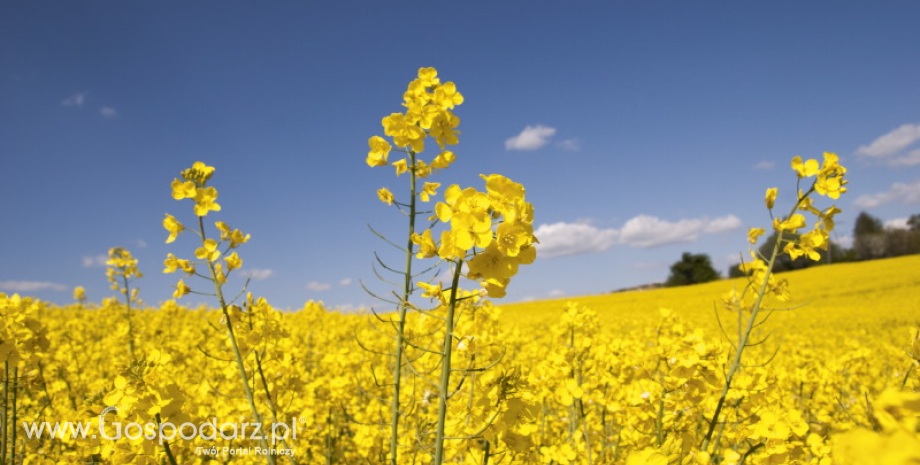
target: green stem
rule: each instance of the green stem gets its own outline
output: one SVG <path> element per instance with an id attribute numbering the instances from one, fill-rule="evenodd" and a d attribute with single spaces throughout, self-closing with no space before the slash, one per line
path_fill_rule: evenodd
<path id="1" fill-rule="evenodd" d="M 170 465 L 177 465 L 177 462 L 170 448 L 169 442 L 164 440 L 163 447 L 169 461 Z M 161 423 L 161 418 L 159 412 L 155 416 L 159 430 Z"/>
<path id="2" fill-rule="evenodd" d="M 441 365 L 441 375 L 439 385 L 439 401 L 435 448 L 434 465 L 441 465 L 444 460 L 444 446 L 446 415 L 451 368 L 451 358 L 453 342 L 454 318 L 457 300 L 457 293 L 459 286 L 459 279 L 461 275 L 463 260 L 461 259 L 456 262 L 451 288 L 450 298 L 447 315 Z"/>
<path id="3" fill-rule="evenodd" d="M 11 414 L 10 435 L 11 435 L 10 446 L 10 464 L 16 464 L 16 447 L 17 431 L 15 426 L 17 419 L 17 403 L 18 381 L 18 368 L 14 363 L 13 370 L 13 380 Z"/>
<path id="4" fill-rule="evenodd" d="M 401 379 L 404 348 L 404 331 L 409 297 L 412 288 L 411 273 L 414 243 L 412 241 L 412 237 L 415 232 L 416 204 L 417 177 L 415 169 L 415 151 L 410 151 L 409 154 L 411 162 L 410 177 L 409 227 L 406 249 L 405 264 L 404 288 L 398 316 L 396 346 L 396 352 L 394 358 L 394 378 L 393 397 L 391 403 L 390 465 L 397 465 L 399 439 L 400 401 Z"/>
<path id="5" fill-rule="evenodd" d="M 126 268 L 122 266 L 122 275 L 124 287 L 126 310 L 125 316 L 128 324 L 128 329 L 129 349 L 132 359 L 136 359 L 135 355 L 134 336 L 131 315 L 131 299 L 129 283 L 126 273 Z"/>
<path id="6" fill-rule="evenodd" d="M 2 408 L 2 423 L 0 423 L 0 465 L 5 465 L 6 461 L 7 438 L 8 414 L 8 399 L 9 377 L 9 361 L 4 362 L 4 370 Z"/>
<path id="7" fill-rule="evenodd" d="M 763 278 L 750 316 L 745 329 L 739 341 L 734 359 L 726 377 L 726 381 L 721 394 L 702 445 L 701 450 L 706 451 L 709 445 L 721 412 L 723 408 L 734 377 L 741 366 L 742 355 L 755 325 L 772 271 L 782 243 L 784 230 L 779 229 L 772 253 Z M 787 216 L 788 219 L 796 212 L 804 199 L 814 191 L 814 185 L 810 190 L 799 198 L 795 205 Z M 742 309 L 738 309 L 739 315 Z"/>
<path id="8" fill-rule="evenodd" d="M 253 419 L 261 425 L 262 419 L 256 407 L 252 390 L 249 385 L 249 378 L 246 371 L 242 355 L 239 348 L 235 335 L 232 321 L 229 310 L 222 292 L 222 286 L 219 281 L 217 276 L 217 272 L 212 261 L 208 258 L 207 262 L 211 275 L 211 280 L 213 284 L 224 316 L 231 345 L 234 353 L 246 397 L 249 402 Z M 198 218 L 200 234 L 202 242 L 204 248 L 206 239 L 203 217 L 199 216 Z M 264 432 L 260 439 L 263 448 L 268 449 L 268 444 L 267 439 Z M 276 461 L 273 455 L 267 455 L 266 458 L 270 465 L 275 465 Z"/>

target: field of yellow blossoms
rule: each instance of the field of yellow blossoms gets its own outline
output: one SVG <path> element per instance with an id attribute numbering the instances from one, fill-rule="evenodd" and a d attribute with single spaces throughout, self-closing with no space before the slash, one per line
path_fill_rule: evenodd
<path id="1" fill-rule="evenodd" d="M 378 260 L 373 271 L 390 290 L 368 289 L 389 311 L 342 315 L 312 301 L 293 313 L 276 310 L 266 299 L 228 285 L 228 276 L 241 268 L 250 236 L 226 223 L 234 218 L 219 202 L 220 171 L 199 161 L 163 184 L 177 202 L 173 214 L 152 213 L 175 252 L 164 257 L 162 272 L 180 274 L 173 298 L 152 308 L 141 301 L 145 267 L 120 246 L 110 250 L 107 277 L 118 297 L 91 304 L 77 287 L 72 305 L 59 307 L 21 296 L 0 294 L 0 360 L 3 364 L 0 464 L 178 464 L 182 463 L 399 464 L 903 464 L 920 464 L 920 256 L 827 266 L 775 275 L 771 266 L 780 254 L 820 259 L 840 210 L 830 203 L 846 191 L 845 169 L 831 152 L 819 160 L 792 158 L 794 188 L 768 188 L 764 223 L 780 236 L 770 257 L 753 254 L 742 266 L 746 277 L 687 287 L 498 306 L 513 278 L 537 258 L 539 241 L 533 234 L 534 210 L 523 186 L 500 174 L 482 175 L 467 186 L 440 186 L 435 176 L 459 159 L 449 146 L 457 145 L 459 119 L 452 111 L 465 100 L 453 82 L 442 82 L 434 68 L 421 68 L 403 95 L 403 111 L 382 118 L 383 136 L 370 137 L 367 165 L 396 172 L 391 185 L 376 192 L 382 208 L 398 209 L 407 227 L 405 238 L 380 237 L 403 253 L 405 264 Z M 180 299 L 191 292 L 211 300 L 212 307 L 187 308 Z M 747 235 L 753 249 L 767 228 L 752 228 Z"/>
<path id="2" fill-rule="evenodd" d="M 707 463 L 694 451 L 724 375 L 726 343 L 715 321 L 712 296 L 740 283 L 735 280 L 678 288 L 493 307 L 485 304 L 460 332 L 468 342 L 460 352 L 466 361 L 498 344 L 506 353 L 499 366 L 468 380 L 453 428 L 461 435 L 474 433 L 492 415 L 499 416 L 478 440 L 449 441 L 448 455 L 460 463 L 483 463 L 483 440 L 492 440 L 491 463 Z M 719 433 L 726 463 L 737 463 L 748 453 L 747 463 L 914 463 L 920 455 L 917 415 L 920 410 L 920 343 L 917 339 L 920 256 L 814 268 L 787 274 L 803 307 L 774 315 L 768 323 L 773 334 L 756 352 L 731 398 L 729 420 Z M 172 302 L 139 311 L 133 327 L 142 361 L 133 361 L 128 351 L 124 307 L 115 301 L 58 308 L 15 297 L 3 297 L 4 342 L 15 329 L 16 346 L 2 348 L 9 361 L 20 357 L 16 423 L 82 421 L 98 429 L 98 414 L 109 405 L 131 405 L 140 420 L 153 410 L 176 423 L 235 422 L 249 413 L 236 380 L 236 367 L 226 359 L 224 342 L 203 328 L 221 323 L 216 309 L 189 309 Z M 289 463 L 385 463 L 388 406 L 381 402 L 385 357 L 361 349 L 358 344 L 385 344 L 384 338 L 368 324 L 368 316 L 338 314 L 311 302 L 295 313 L 282 313 L 261 302 L 253 304 L 259 326 L 241 335 L 242 342 L 263 354 L 261 376 L 266 378 L 279 422 L 297 421 L 297 439 L 286 439 L 295 456 L 277 459 Z M 28 438 L 20 427 L 16 439 L 26 463 L 115 463 L 160 463 L 156 440 L 73 439 L 69 430 L 59 438 Z M 200 455 L 198 448 L 248 447 L 247 440 L 173 440 L 173 451 L 180 463 L 263 463 L 262 456 Z M 432 388 L 418 381 L 405 396 L 418 410 L 407 427 L 420 436 L 432 425 Z M 430 458 L 416 438 L 409 438 L 399 463 L 427 463 Z M 494 407 L 502 396 L 510 399 L 500 410 Z M 268 404 L 265 392 L 258 396 L 259 405 Z"/>

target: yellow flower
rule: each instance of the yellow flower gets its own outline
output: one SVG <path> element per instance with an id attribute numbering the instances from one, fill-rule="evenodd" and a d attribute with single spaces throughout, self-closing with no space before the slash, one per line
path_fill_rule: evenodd
<path id="1" fill-rule="evenodd" d="M 501 282 L 515 275 L 518 269 L 518 261 L 506 256 L 500 252 L 498 246 L 493 243 L 480 253 L 467 262 L 469 269 L 467 277 L 471 279 L 495 280 Z"/>
<path id="2" fill-rule="evenodd" d="M 221 221 L 215 222 L 215 227 L 220 231 L 221 235 L 221 240 L 228 240 L 230 237 L 232 231 L 230 227 L 226 223 Z"/>
<path id="3" fill-rule="evenodd" d="M 810 159 L 803 163 L 802 157 L 797 156 L 792 159 L 791 164 L 792 169 L 796 172 L 799 178 L 810 177 L 816 175 L 818 172 L 818 160 Z"/>
<path id="4" fill-rule="evenodd" d="M 387 165 L 387 158 L 391 148 L 390 144 L 384 139 L 378 136 L 374 136 L 369 139 L 369 146 L 371 150 L 369 152 L 366 161 L 369 167 L 382 166 Z"/>
<path id="5" fill-rule="evenodd" d="M 225 257 L 225 262 L 226 260 L 228 272 L 233 270 L 238 269 L 242 266 L 242 261 L 236 252 L 234 252 L 229 256 Z"/>
<path id="6" fill-rule="evenodd" d="M 170 234 L 165 243 L 172 243 L 185 228 L 174 216 L 167 214 L 163 221 L 163 226 Z"/>
<path id="7" fill-rule="evenodd" d="M 775 203 L 776 198 L 778 190 L 777 188 L 768 188 L 765 195 L 765 202 L 768 209 L 772 209 Z"/>
<path id="8" fill-rule="evenodd" d="M 426 135 L 425 131 L 404 115 L 400 113 L 394 113 L 389 116 L 383 118 L 382 122 L 385 134 L 393 138 L 394 143 L 399 147 L 405 147 L 410 146 L 413 151 L 421 153 L 424 149 L 424 139 Z"/>
<path id="9" fill-rule="evenodd" d="M 164 265 L 165 267 L 163 271 L 165 273 L 172 273 L 181 268 L 186 274 L 190 275 L 194 274 L 195 270 L 194 266 L 190 264 L 188 260 L 181 259 L 177 259 L 174 255 L 170 253 L 164 261 Z"/>
<path id="10" fill-rule="evenodd" d="M 185 285 L 184 281 L 180 279 L 181 280 L 177 283 L 175 292 L 173 294 L 173 298 L 179 298 L 191 292 L 191 288 Z"/>
<path id="11" fill-rule="evenodd" d="M 202 162 L 197 161 L 193 164 L 192 168 L 184 170 L 181 174 L 184 179 L 195 183 L 199 186 L 204 186 L 210 178 L 215 170 L 215 168 L 208 166 Z"/>
<path id="12" fill-rule="evenodd" d="M 795 232 L 795 230 L 802 228 L 806 225 L 804 216 L 800 214 L 794 214 L 789 219 L 782 221 L 777 217 L 774 221 L 773 226 L 776 231 L 790 231 Z"/>
<path id="13" fill-rule="evenodd" d="M 750 244 L 755 244 L 760 236 L 765 235 L 765 229 L 761 228 L 751 228 L 748 233 L 748 240 Z"/>
<path id="14" fill-rule="evenodd" d="M 481 286 L 486 290 L 488 296 L 494 298 L 502 298 L 506 296 L 506 288 L 510 281 L 510 277 L 502 280 L 494 279 L 485 279 L 481 282 Z"/>
<path id="15" fill-rule="evenodd" d="M 426 182 L 423 186 L 422 192 L 420 193 L 420 197 L 422 201 L 427 202 L 430 200 L 430 196 L 436 195 L 437 188 L 440 186 L 440 183 L 434 183 Z"/>
<path id="16" fill-rule="evenodd" d="M 202 247 L 197 248 L 195 252 L 196 258 L 213 262 L 219 258 L 221 254 L 218 248 L 218 243 L 213 239 L 206 239 Z"/>
<path id="17" fill-rule="evenodd" d="M 454 162 L 456 158 L 455 154 L 451 151 L 443 151 L 433 159 L 430 166 L 434 169 L 446 169 Z"/>
<path id="18" fill-rule="evenodd" d="M 74 288 L 73 295 L 74 300 L 76 300 L 82 302 L 86 300 L 86 296 L 84 288 L 82 286 L 78 286 Z"/>
<path id="19" fill-rule="evenodd" d="M 216 280 L 219 285 L 222 285 L 226 283 L 227 273 L 224 273 L 222 265 L 220 263 L 216 263 L 214 271 Z"/>
<path id="20" fill-rule="evenodd" d="M 456 86 L 452 81 L 439 86 L 435 91 L 433 99 L 434 103 L 440 108 L 444 110 L 448 110 L 454 108 L 455 105 L 459 105 L 463 103 L 464 97 L 457 91 Z"/>
<path id="21" fill-rule="evenodd" d="M 424 178 L 428 177 L 431 173 L 431 168 L 422 160 L 417 160 L 415 170 L 416 175 L 420 178 Z"/>
<path id="22" fill-rule="evenodd" d="M 426 291 L 422 295 L 423 298 L 435 299 L 436 298 L 440 300 L 442 304 L 446 304 L 446 300 L 443 294 L 442 288 L 442 284 L 433 285 L 428 283 L 422 282 L 418 282 L 417 285 Z"/>
<path id="23" fill-rule="evenodd" d="M 424 88 L 428 88 L 433 87 L 439 84 L 441 82 L 437 76 L 437 70 L 432 67 L 427 67 L 425 68 L 420 68 L 418 71 L 418 81 L 420 85 Z"/>
<path id="24" fill-rule="evenodd" d="M 240 230 L 234 229 L 230 235 L 230 242 L 231 240 L 230 248 L 235 248 L 242 244 L 247 242 L 251 238 L 251 234 L 243 234 Z"/>
<path id="25" fill-rule="evenodd" d="M 430 229 L 427 229 L 420 235 L 416 233 L 412 234 L 411 241 L 420 247 L 416 255 L 420 259 L 429 258 L 434 256 L 437 252 L 437 246 L 433 240 Z"/>
<path id="26" fill-rule="evenodd" d="M 388 205 L 392 205 L 394 198 L 393 194 L 386 188 L 382 188 L 377 191 L 378 198 Z"/>
<path id="27" fill-rule="evenodd" d="M 438 114 L 432 123 L 430 133 L 436 140 L 442 150 L 445 148 L 445 145 L 455 145 L 459 143 L 457 135 L 459 132 L 454 129 L 460 124 L 460 119 L 447 110 L 445 110 Z"/>
<path id="28" fill-rule="evenodd" d="M 499 250 L 505 255 L 509 257 L 516 257 L 520 253 L 522 248 L 531 244 L 533 237 L 533 229 L 531 225 L 527 223 L 519 221 L 511 223 L 507 222 L 500 224 L 496 230 L 496 239 Z"/>
<path id="29" fill-rule="evenodd" d="M 461 249 L 457 246 L 454 234 L 450 231 L 442 231 L 440 243 L 438 250 L 438 256 L 443 259 L 447 260 L 451 260 L 464 257 L 463 256 L 465 249 Z"/>
<path id="30" fill-rule="evenodd" d="M 187 181 L 183 182 L 178 179 L 176 179 L 171 183 L 172 191 L 172 195 L 175 200 L 180 200 L 186 198 L 194 198 L 196 194 L 197 189 L 193 181 Z"/>
<path id="31" fill-rule="evenodd" d="M 178 259 L 170 252 L 164 262 L 165 269 L 164 267 L 163 273 L 174 273 L 179 266 Z"/>
<path id="32" fill-rule="evenodd" d="M 396 170 L 396 175 L 398 176 L 404 173 L 408 170 L 408 166 L 406 160 L 407 159 L 402 159 L 392 163 Z"/>
<path id="33" fill-rule="evenodd" d="M 198 216 L 206 216 L 209 211 L 220 211 L 221 207 L 216 201 L 218 194 L 216 189 L 212 187 L 202 189 L 198 189 L 194 197 L 196 204 L 194 208 L 195 214 Z"/>

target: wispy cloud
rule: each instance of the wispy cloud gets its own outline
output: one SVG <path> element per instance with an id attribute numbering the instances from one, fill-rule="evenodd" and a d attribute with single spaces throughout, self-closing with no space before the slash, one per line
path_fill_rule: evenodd
<path id="1" fill-rule="evenodd" d="M 832 243 L 833 242 L 840 246 L 844 248 L 852 248 L 854 241 L 854 237 L 850 235 L 837 237 L 832 239 Z"/>
<path id="2" fill-rule="evenodd" d="M 884 223 L 884 227 L 887 229 L 910 229 L 910 225 L 908 223 L 908 218 L 904 217 L 905 218 L 900 218 L 889 220 Z"/>
<path id="3" fill-rule="evenodd" d="M 344 278 L 339 281 L 339 285 L 342 286 L 348 286 L 352 284 L 353 280 L 350 278 Z"/>
<path id="4" fill-rule="evenodd" d="M 711 219 L 707 217 L 694 219 L 684 219 L 674 222 L 664 220 L 648 215 L 639 215 L 625 222 L 622 228 L 598 228 L 586 222 L 571 223 L 561 222 L 540 225 L 534 233 L 541 242 L 537 245 L 540 256 L 545 258 L 602 252 L 617 244 L 621 244 L 639 248 L 647 248 L 676 243 L 696 242 L 703 234 L 716 234 L 731 231 L 740 227 L 742 223 L 738 217 L 731 215 Z"/>
<path id="5" fill-rule="evenodd" d="M 107 107 L 104 107 L 100 108 L 99 112 L 103 117 L 110 118 L 116 117 L 118 113 L 114 108 L 105 106 Z"/>
<path id="6" fill-rule="evenodd" d="M 631 268 L 638 269 L 652 269 L 667 268 L 670 264 L 666 262 L 660 261 L 658 262 L 639 262 L 631 264 Z"/>
<path id="7" fill-rule="evenodd" d="M 76 93 L 62 100 L 60 103 L 61 106 L 82 106 L 88 93 L 84 91 Z"/>
<path id="8" fill-rule="evenodd" d="M 535 150 L 541 148 L 549 142 L 549 138 L 555 134 L 556 129 L 551 127 L 541 125 L 531 126 L 527 125 L 521 133 L 516 136 L 510 138 L 505 141 L 505 146 L 506 150 Z"/>
<path id="9" fill-rule="evenodd" d="M 254 268 L 245 272 L 254 280 L 264 280 L 274 275 L 273 270 L 269 269 Z"/>
<path id="10" fill-rule="evenodd" d="M 917 149 L 910 152 L 905 155 L 901 156 L 895 158 L 890 160 L 889 164 L 896 167 L 901 166 L 912 166 L 920 164 L 920 149 Z"/>
<path id="11" fill-rule="evenodd" d="M 572 138 L 574 139 L 567 139 L 560 142 L 557 145 L 561 148 L 568 151 L 579 151 L 581 148 L 581 144 L 578 139 Z"/>
<path id="12" fill-rule="evenodd" d="M 881 205 L 893 202 L 897 202 L 908 205 L 920 203 L 920 179 L 909 184 L 901 183 L 894 183 L 888 191 L 872 194 L 867 194 L 859 196 L 853 203 L 856 207 L 867 209 L 877 207 Z"/>
<path id="13" fill-rule="evenodd" d="M 329 290 L 331 288 L 331 284 L 327 283 L 323 283 L 314 281 L 311 281 L 305 285 L 307 290 L 318 292 Z"/>
<path id="14" fill-rule="evenodd" d="M 84 267 L 105 267 L 108 260 L 108 256 L 105 254 L 98 254 L 91 256 L 84 256 L 82 259 L 82 263 Z"/>
<path id="15" fill-rule="evenodd" d="M 753 166 L 754 169 L 761 170 L 769 170 L 774 168 L 775 166 L 775 162 L 771 161 L 761 161 L 759 162 Z"/>
<path id="16" fill-rule="evenodd" d="M 136 239 L 134 242 L 136 246 L 140 249 L 145 249 L 147 246 L 148 245 L 146 241 L 142 239 Z"/>
<path id="17" fill-rule="evenodd" d="M 903 150 L 920 139 L 920 124 L 905 124 L 887 133 L 878 137 L 872 143 L 859 147 L 856 152 L 857 154 L 869 157 L 877 158 L 891 156 Z"/>
<path id="18" fill-rule="evenodd" d="M 33 292 L 43 290 L 63 291 L 68 289 L 68 286 L 61 284 L 48 282 L 30 281 L 4 281 L 0 283 L 0 289 L 13 292 Z"/>
<path id="19" fill-rule="evenodd" d="M 565 291 L 558 289 L 556 289 L 549 292 L 548 297 L 553 298 L 558 298 L 566 295 Z"/>
<path id="20" fill-rule="evenodd" d="M 668 244 L 694 242 L 698 240 L 702 234 L 709 234 L 726 232 L 741 227 L 741 220 L 733 215 L 712 219 L 705 218 L 695 219 L 684 219 L 672 222 L 647 215 L 640 215 L 627 221 L 620 231 L 620 242 L 635 247 L 643 248 L 654 247 Z"/>
<path id="21" fill-rule="evenodd" d="M 601 252 L 607 250 L 616 243 L 617 233 L 616 229 L 600 229 L 586 223 L 571 223 L 560 222 L 540 225 L 534 233 L 540 242 L 537 246 L 539 255 L 546 258 L 562 256 Z"/>

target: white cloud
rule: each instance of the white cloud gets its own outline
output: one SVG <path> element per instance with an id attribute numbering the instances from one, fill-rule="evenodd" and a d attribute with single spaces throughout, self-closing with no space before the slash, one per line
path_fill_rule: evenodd
<path id="1" fill-rule="evenodd" d="M 560 222 L 540 225 L 534 233 L 539 240 L 538 249 L 538 255 L 544 258 L 600 252 L 608 249 L 616 243 L 617 233 L 616 229 L 600 229 L 588 224 Z"/>
<path id="2" fill-rule="evenodd" d="M 106 266 L 106 262 L 108 261 L 108 257 L 105 253 L 92 256 L 84 256 L 82 259 L 82 263 L 84 267 L 102 267 Z"/>
<path id="3" fill-rule="evenodd" d="M 33 292 L 48 289 L 55 291 L 63 291 L 68 289 L 67 286 L 60 284 L 48 282 L 24 281 L 4 281 L 0 283 L 0 289 L 1 289 L 13 292 Z"/>
<path id="4" fill-rule="evenodd" d="M 867 194 L 859 196 L 853 203 L 857 207 L 866 209 L 897 201 L 903 204 L 915 204 L 920 203 L 920 179 L 910 184 L 898 183 L 894 183 L 888 191 L 874 194 Z"/>
<path id="5" fill-rule="evenodd" d="M 348 286 L 352 284 L 353 280 L 350 278 L 344 278 L 339 281 L 339 285 L 342 286 Z"/>
<path id="6" fill-rule="evenodd" d="M 562 141 L 558 143 L 558 146 L 563 149 L 569 151 L 579 151 L 581 148 L 581 144 L 578 139 L 572 138 L 574 139 L 567 139 Z"/>
<path id="7" fill-rule="evenodd" d="M 100 115 L 107 118 L 111 118 L 117 116 L 117 112 L 114 108 L 110 107 L 102 107 L 99 111 Z"/>
<path id="8" fill-rule="evenodd" d="M 910 225 L 908 223 L 908 218 L 899 218 L 887 221 L 883 224 L 886 229 L 910 229 Z"/>
<path id="9" fill-rule="evenodd" d="M 761 161 L 753 166 L 754 169 L 761 170 L 769 170 L 775 167 L 775 162 L 771 161 Z"/>
<path id="10" fill-rule="evenodd" d="M 890 160 L 888 165 L 895 166 L 912 166 L 920 164 L 920 149 L 912 151 L 905 155 Z"/>
<path id="11" fill-rule="evenodd" d="M 346 304 L 334 305 L 333 310 L 341 313 L 350 314 L 358 313 L 366 309 L 371 308 L 365 304 L 353 304 L 350 303 Z"/>
<path id="12" fill-rule="evenodd" d="M 723 217 L 710 220 L 706 218 L 698 219 L 683 219 L 676 222 L 671 222 L 647 215 L 640 215 L 627 221 L 620 231 L 620 242 L 636 247 L 652 247 L 675 243 L 694 242 L 704 233 L 720 233 L 741 227 L 741 220 L 733 215 Z"/>
<path id="13" fill-rule="evenodd" d="M 320 292 L 325 291 L 331 288 L 331 284 L 312 281 L 306 284 L 306 289 L 312 291 Z"/>
<path id="14" fill-rule="evenodd" d="M 269 269 L 264 269 L 254 268 L 247 271 L 252 280 L 264 280 L 274 275 L 273 270 Z"/>
<path id="15" fill-rule="evenodd" d="M 630 268 L 639 269 L 652 269 L 665 268 L 670 265 L 666 262 L 638 262 L 632 264 Z"/>
<path id="16" fill-rule="evenodd" d="M 87 92 L 82 92 L 76 93 L 65 99 L 60 102 L 60 105 L 65 106 L 82 106 L 85 100 Z"/>
<path id="17" fill-rule="evenodd" d="M 541 242 L 537 244 L 539 256 L 546 258 L 571 255 L 602 252 L 617 244 L 625 244 L 633 247 L 644 248 L 676 243 L 695 242 L 704 234 L 716 234 L 734 230 L 740 227 L 742 223 L 738 217 L 731 215 L 715 218 L 683 219 L 676 222 L 671 222 L 648 215 L 639 215 L 627 221 L 621 229 L 600 229 L 586 222 L 570 223 L 561 222 L 541 225 L 535 230 L 535 235 Z"/>
<path id="18" fill-rule="evenodd" d="M 528 125 L 520 134 L 505 141 L 505 146 L 506 150 L 535 150 L 540 148 L 547 144 L 550 139 L 555 133 L 557 129 L 541 125 L 531 126 Z"/>
<path id="19" fill-rule="evenodd" d="M 145 249 L 147 246 L 148 245 L 146 241 L 142 239 L 138 239 L 136 240 L 135 241 L 135 246 L 136 244 L 139 249 Z"/>
<path id="20" fill-rule="evenodd" d="M 713 219 L 707 223 L 703 232 L 712 234 L 726 232 L 734 230 L 740 227 L 742 224 L 741 220 L 737 217 L 733 215 L 729 215 L 722 217 Z"/>
<path id="21" fill-rule="evenodd" d="M 856 153 L 860 155 L 876 158 L 886 157 L 898 153 L 912 144 L 920 140 L 920 124 L 905 124 L 878 138 L 868 145 L 861 146 L 857 149 Z"/>
<path id="22" fill-rule="evenodd" d="M 556 289 L 551 291 L 550 291 L 548 295 L 551 298 L 557 298 L 566 295 L 566 292 L 562 290 Z"/>
<path id="23" fill-rule="evenodd" d="M 844 248 L 850 248 L 853 246 L 854 240 L 853 236 L 842 236 L 834 239 L 833 238 L 833 242 L 840 246 Z"/>

